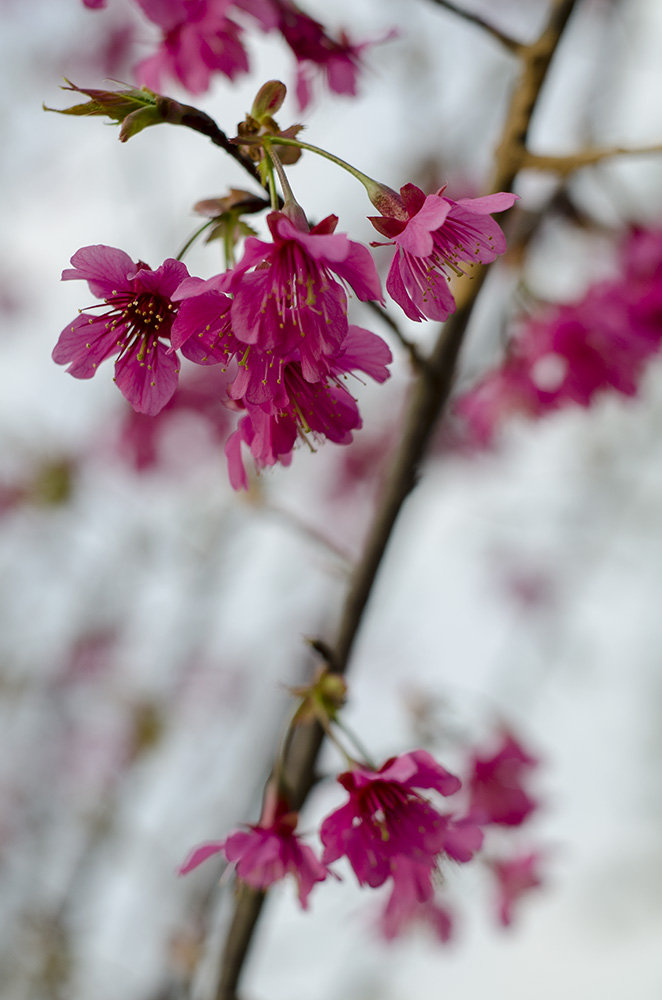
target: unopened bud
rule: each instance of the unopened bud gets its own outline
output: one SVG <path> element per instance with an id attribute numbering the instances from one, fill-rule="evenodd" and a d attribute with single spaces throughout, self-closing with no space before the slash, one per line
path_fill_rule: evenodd
<path id="1" fill-rule="evenodd" d="M 261 123 L 267 118 L 271 118 L 279 110 L 283 103 L 287 92 L 285 84 L 277 80 L 271 80 L 264 84 L 258 92 L 253 103 L 250 114 L 252 118 Z"/>

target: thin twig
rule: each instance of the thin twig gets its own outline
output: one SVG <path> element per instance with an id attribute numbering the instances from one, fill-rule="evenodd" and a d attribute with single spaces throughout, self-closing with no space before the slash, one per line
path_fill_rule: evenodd
<path id="1" fill-rule="evenodd" d="M 416 344 L 405 336 L 400 329 L 399 325 L 385 309 L 376 302 L 370 300 L 365 303 L 391 330 L 399 342 L 409 354 L 412 364 L 415 369 L 420 370 L 426 366 L 426 359 L 422 356 Z"/>
<path id="2" fill-rule="evenodd" d="M 208 114 L 192 106 L 182 105 L 169 99 L 160 97 L 157 100 L 157 109 L 162 101 L 164 111 L 164 118 L 171 120 L 173 124 L 178 124 L 191 129 L 209 138 L 213 144 L 221 148 L 236 161 L 240 164 L 245 171 L 258 183 L 261 188 L 267 189 L 254 162 L 242 152 L 238 145 L 231 142 L 226 134 Z M 176 115 L 171 115 L 167 109 L 171 106 L 176 109 Z"/>
<path id="3" fill-rule="evenodd" d="M 260 510 L 272 516 L 291 527 L 302 536 L 307 538 L 342 562 L 343 568 L 348 569 L 352 563 L 351 554 L 314 526 L 306 522 L 293 511 L 263 501 L 260 505 Z"/>
<path id="4" fill-rule="evenodd" d="M 662 143 L 648 146 L 636 147 L 614 147 L 590 149 L 567 155 L 556 156 L 535 154 L 527 151 L 522 161 L 522 169 L 532 169 L 557 173 L 564 177 L 575 171 L 584 167 L 594 165 L 607 159 L 619 156 L 638 156 L 662 153 Z"/>
<path id="5" fill-rule="evenodd" d="M 432 0 L 430 1 L 451 12 L 457 16 L 474 24 L 484 30 L 494 38 L 511 53 L 518 55 L 525 49 L 525 45 L 519 42 L 482 18 L 478 15 L 467 11 L 457 6 L 450 0 Z"/>
<path id="6" fill-rule="evenodd" d="M 429 360 L 414 383 L 402 435 L 363 554 L 352 576 L 334 643 L 330 644 L 329 666 L 341 674 L 347 670 L 350 656 L 381 563 L 400 511 L 417 481 L 420 466 L 439 419 L 449 398 L 454 379 L 458 357 L 473 309 L 487 273 L 482 267 L 467 287 L 466 294 L 442 329 Z M 523 66 L 520 80 L 513 95 L 497 157 L 492 190 L 509 190 L 519 169 L 531 119 L 552 58 L 577 0 L 554 0 L 545 30 L 536 42 L 522 49 Z M 215 1000 L 237 1000 L 237 990 L 247 951 L 254 934 L 262 904 L 244 893 L 238 896 L 229 936 L 225 943 Z M 284 765 L 285 786 L 289 791 L 289 804 L 294 811 L 300 809 L 314 783 L 317 759 L 324 737 L 322 727 L 315 723 L 298 725 L 293 731 Z"/>

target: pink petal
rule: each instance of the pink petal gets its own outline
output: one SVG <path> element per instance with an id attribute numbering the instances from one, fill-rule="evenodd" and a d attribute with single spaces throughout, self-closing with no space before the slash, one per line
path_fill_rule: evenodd
<path id="1" fill-rule="evenodd" d="M 458 199 L 456 205 L 464 206 L 473 212 L 481 214 L 489 214 L 504 211 L 510 208 L 519 199 L 518 195 L 505 192 L 500 192 L 493 194 L 477 198 Z"/>
<path id="2" fill-rule="evenodd" d="M 446 200 L 435 195 L 428 195 L 418 213 L 412 217 L 400 234 L 394 237 L 394 241 L 405 250 L 416 256 L 423 257 L 429 256 L 433 250 L 433 242 L 432 233 L 441 227 L 450 212 L 451 206 Z"/>
<path id="3" fill-rule="evenodd" d="M 225 842 L 212 842 L 204 844 L 192 851 L 188 858 L 179 870 L 180 875 L 186 874 L 194 869 L 210 857 L 224 850 Z"/>
<path id="4" fill-rule="evenodd" d="M 103 245 L 92 245 L 80 249 L 70 258 L 74 269 L 66 269 L 62 274 L 62 280 L 87 279 L 91 292 L 99 298 L 110 298 L 117 290 L 125 290 L 129 288 L 128 274 L 135 271 L 135 264 L 124 251 Z"/>
<path id="5" fill-rule="evenodd" d="M 171 398 L 176 390 L 179 370 L 179 361 L 176 354 L 169 354 L 166 345 L 159 341 L 147 350 L 143 359 L 139 361 L 136 348 L 120 357 L 115 365 L 116 381 L 120 390 L 136 411 L 152 416 L 159 412 Z"/>

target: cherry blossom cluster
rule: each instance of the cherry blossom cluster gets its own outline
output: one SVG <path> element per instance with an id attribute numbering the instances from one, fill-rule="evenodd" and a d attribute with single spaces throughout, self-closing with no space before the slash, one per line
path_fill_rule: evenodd
<path id="1" fill-rule="evenodd" d="M 363 50 L 373 42 L 353 42 L 343 31 L 335 38 L 322 25 L 290 0 L 135 0 L 143 15 L 160 30 L 160 39 L 155 52 L 140 62 L 135 70 L 137 82 L 159 92 L 165 82 L 175 80 L 192 94 L 201 94 L 209 89 L 213 75 L 219 73 L 232 80 L 249 70 L 249 58 L 244 41 L 244 29 L 241 22 L 248 14 L 249 21 L 265 32 L 277 32 L 291 50 L 297 64 L 296 91 L 300 110 L 310 103 L 314 73 L 319 70 L 334 93 L 352 96 L 356 94 Z M 82 0 L 87 8 L 98 9 L 106 7 L 106 0 Z"/>
<path id="2" fill-rule="evenodd" d="M 632 397 L 636 394 L 647 364 L 659 351 L 662 340 L 662 231 L 637 229 L 631 232 L 621 245 L 618 262 L 619 277 L 592 285 L 579 301 L 546 308 L 521 322 L 502 363 L 488 373 L 470 390 L 458 399 L 455 410 L 465 424 L 471 443 L 489 446 L 506 418 L 518 414 L 535 420 L 571 405 L 589 407 L 605 390 Z"/>
<path id="3" fill-rule="evenodd" d="M 91 378 L 102 361 L 116 354 L 115 379 L 121 391 L 137 411 L 150 415 L 157 414 L 175 393 L 180 367 L 179 351 L 196 364 L 231 366 L 234 375 L 227 389 L 229 401 L 246 413 L 226 445 L 231 481 L 236 488 L 248 486 L 241 455 L 241 442 L 248 446 L 259 468 L 289 461 L 298 436 L 315 434 L 346 445 L 361 422 L 356 401 L 340 382 L 347 373 L 359 370 L 379 381 L 385 381 L 391 356 L 387 345 L 373 333 L 349 323 L 343 281 L 361 298 L 380 298 L 379 280 L 368 250 L 334 231 L 337 220 L 331 216 L 311 231 L 298 227 L 282 212 L 272 212 L 268 218 L 273 244 L 251 238 L 237 267 L 206 281 L 191 277 L 183 263 L 169 258 L 155 271 L 116 248 L 97 246 L 82 248 L 71 258 L 73 267 L 64 271 L 63 280 L 83 279 L 103 302 L 97 314 L 82 313 L 62 332 L 52 356 L 56 362 L 68 364 L 70 373 L 79 378 Z"/>
<path id="4" fill-rule="evenodd" d="M 238 878 L 253 888 L 265 890 L 289 874 L 296 880 L 300 904 L 306 909 L 312 888 L 331 874 L 340 877 L 331 866 L 344 858 L 360 886 L 375 889 L 385 886 L 389 893 L 378 924 L 387 940 L 399 935 L 412 924 L 422 922 L 430 926 L 441 941 L 450 939 L 455 914 L 444 893 L 444 870 L 452 863 L 482 862 L 495 880 L 497 917 L 504 926 L 512 921 L 515 904 L 527 891 L 540 885 L 539 852 L 521 850 L 504 855 L 490 848 L 493 831 L 519 828 L 538 807 L 526 787 L 527 775 L 538 763 L 509 732 L 503 732 L 496 752 L 474 753 L 467 762 L 465 782 L 442 766 L 429 752 L 419 749 L 393 757 L 379 767 L 348 758 L 351 766 L 337 777 L 348 798 L 322 821 L 319 831 L 322 852 L 316 853 L 296 831 L 298 818 L 274 783 L 269 785 L 260 822 L 229 834 L 224 840 L 204 844 L 193 850 L 179 872 L 185 875 L 210 857 L 220 854 L 235 865 Z M 454 802 L 451 809 L 443 807 L 445 799 Z"/>
<path id="5" fill-rule="evenodd" d="M 85 280 L 101 304 L 84 311 L 62 331 L 52 356 L 77 378 L 91 378 L 102 361 L 115 356 L 115 382 L 137 412 L 153 416 L 167 405 L 176 391 L 182 356 L 197 365 L 218 366 L 228 375 L 224 388 L 226 404 L 243 415 L 224 445 L 233 488 L 249 487 L 241 449 L 248 448 L 258 469 L 290 462 L 296 440 L 327 439 L 345 446 L 362 423 L 357 404 L 345 384 L 350 374 L 360 373 L 382 384 L 388 377 L 391 352 L 381 337 L 349 321 L 347 289 L 362 301 L 382 302 L 381 283 L 369 248 L 336 231 L 338 216 L 330 215 L 312 227 L 294 197 L 277 151 L 317 149 L 292 138 L 293 128 L 281 133 L 272 116 L 285 99 L 285 85 L 273 80 L 261 88 L 238 142 L 258 151 L 257 160 L 268 176 L 273 208 L 266 219 L 271 241 L 248 236 L 241 259 L 234 263 L 234 245 L 250 230 L 241 220 L 242 211 L 259 211 L 266 203 L 242 191 L 213 201 L 211 222 L 223 238 L 230 267 L 207 280 L 191 275 L 181 259 L 168 258 L 156 271 L 117 248 L 98 245 L 78 250 L 62 280 Z M 449 279 L 475 262 L 489 263 L 505 250 L 505 238 L 490 213 L 511 207 L 516 196 L 504 193 L 454 202 L 442 190 L 427 196 L 411 183 L 397 193 L 343 164 L 360 179 L 381 214 L 370 221 L 395 249 L 386 289 L 410 319 L 445 319 L 455 307 Z M 90 105 L 78 105 L 68 113 L 106 114 L 136 130 L 154 123 L 161 111 L 152 98 L 133 91 L 87 91 Z M 280 208 L 276 197 L 274 167 L 284 195 Z"/>

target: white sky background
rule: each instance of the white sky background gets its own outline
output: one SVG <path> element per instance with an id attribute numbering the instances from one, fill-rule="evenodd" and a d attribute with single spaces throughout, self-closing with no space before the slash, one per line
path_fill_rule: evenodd
<path id="1" fill-rule="evenodd" d="M 73 973 L 66 1000 L 155 1000 L 173 938 L 195 931 L 195 897 L 213 883 L 212 862 L 184 881 L 173 874 L 190 847 L 257 816 L 257 797 L 287 704 L 283 685 L 300 679 L 303 636 L 329 630 L 342 590 L 342 564 L 292 527 L 247 504 L 228 488 L 224 464 L 198 426 L 183 422 L 170 438 L 166 468 L 139 481 L 110 457 L 106 442 L 123 404 L 106 369 L 89 382 L 74 381 L 49 360 L 56 336 L 89 296 L 82 283 L 59 284 L 59 275 L 78 246 L 106 242 L 154 264 L 177 251 L 194 227 L 192 202 L 245 182 L 237 168 L 200 136 L 172 128 L 149 130 L 122 147 L 103 123 L 43 114 L 40 104 L 66 105 L 56 85 L 63 74 L 87 86 L 102 82 L 84 62 L 109 14 L 87 12 L 77 0 L 5 0 L 2 4 L 2 239 L 0 249 L 3 391 L 0 395 L 1 475 L 10 480 L 61 454 L 86 454 L 71 502 L 52 511 L 26 506 L 0 520 L 0 720 L 2 730 L 0 856 L 8 872 L 0 898 L 7 1000 L 50 996 L 36 980 L 59 913 L 69 931 Z M 513 1000 L 658 999 L 662 993 L 661 620 L 662 364 L 652 364 L 637 401 L 606 399 L 588 413 L 570 410 L 536 426 L 512 425 L 496 455 L 435 462 L 407 506 L 388 554 L 352 666 L 350 722 L 379 758 L 416 742 L 406 704 L 412 690 L 445 707 L 441 715 L 478 742 L 500 716 L 509 720 L 545 761 L 536 789 L 546 806 L 522 842 L 547 849 L 547 888 L 524 903 L 511 932 L 495 928 L 489 888 L 481 876 L 462 871 L 451 887 L 463 919 L 453 946 L 441 947 L 423 935 L 385 947 L 371 929 L 378 894 L 356 891 L 350 878 L 316 888 L 307 915 L 298 911 L 290 883 L 274 891 L 245 979 L 245 996 L 261 1000 L 406 1000 L 442 995 Z M 346 24 L 360 40 L 399 25 L 400 38 L 372 51 L 357 102 L 324 95 L 305 116 L 306 136 L 395 187 L 437 166 L 438 180 L 479 187 L 487 172 L 512 69 L 493 41 L 424 0 L 336 1 L 331 24 Z M 585 1 L 564 43 L 532 137 L 537 149 L 557 153 L 590 142 L 642 144 L 660 141 L 662 8 L 657 0 Z M 266 477 L 270 499 L 354 551 L 367 501 L 345 506 L 323 499 L 336 467 L 330 446 Z M 662 220 L 660 160 L 608 164 L 577 177 L 572 189 L 607 227 L 626 217 L 653 224 Z M 537 294 L 563 300 L 609 269 L 608 245 L 556 225 L 537 244 L 525 278 Z M 295 192 L 312 218 L 335 211 L 353 239 L 372 239 L 363 189 L 329 165 L 306 158 L 290 173 Z M 254 75 L 236 87 L 220 82 L 200 104 L 230 133 L 265 78 L 293 79 L 292 60 L 274 39 L 253 36 Z M 82 632 L 119 628 L 119 650 L 109 669 L 66 692 L 58 682 L 71 645 Z M 513 284 L 502 272 L 480 314 L 464 359 L 472 374 L 497 355 L 501 317 Z M 161 726 L 159 741 L 116 779 L 118 759 L 141 710 L 152 712 Z M 405 359 L 398 357 L 391 384 L 364 392 L 367 436 L 395 406 L 407 377 Z M 525 34 L 539 25 L 544 5 L 527 0 L 484 3 L 472 7 Z M 520 607 L 506 581 L 529 576 L 548 581 L 553 598 L 538 610 Z M 216 249 L 200 246 L 186 259 L 191 273 L 211 274 L 220 267 Z M 320 788 L 303 820 L 306 829 L 340 800 L 333 787 Z M 90 826 L 105 808 L 111 823 L 95 850 L 85 853 Z M 534 205 L 547 182 L 525 177 L 519 190 Z M 305 8 L 325 20 L 325 3 L 310 1 Z M 424 341 L 433 333 L 411 325 L 410 334 Z M 205 998 L 205 962 L 195 988 Z M 298 119 L 293 100 L 280 119 Z"/>

